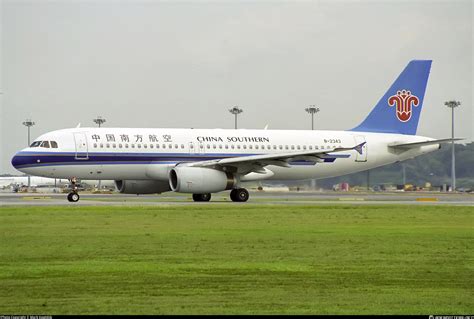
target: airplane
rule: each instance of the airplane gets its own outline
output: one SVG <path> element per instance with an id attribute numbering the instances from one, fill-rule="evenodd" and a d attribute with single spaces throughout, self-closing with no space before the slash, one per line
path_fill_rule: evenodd
<path id="1" fill-rule="evenodd" d="M 58 179 L 45 177 L 41 177 L 31 176 L 30 179 L 30 187 L 36 188 L 39 187 L 55 187 L 53 186 L 62 187 L 66 186 L 71 182 L 67 179 Z M 28 185 L 28 176 L 9 176 L 7 177 L 0 177 L 0 188 L 12 186 L 16 189 Z M 115 187 L 113 181 L 101 180 L 101 187 Z M 81 184 L 88 185 L 93 185 L 97 184 L 98 180 L 80 180 Z"/>
<path id="2" fill-rule="evenodd" d="M 167 128 L 74 128 L 58 130 L 41 135 L 28 147 L 15 154 L 11 162 L 16 169 L 26 174 L 56 178 L 69 178 L 74 185 L 76 179 L 105 179 L 114 180 L 119 192 L 130 194 L 158 194 L 170 191 L 192 194 L 195 202 L 210 201 L 212 193 L 230 190 L 230 199 L 235 202 L 247 202 L 250 193 L 240 184 L 247 181 L 317 179 L 337 176 L 366 170 L 416 157 L 440 149 L 440 144 L 460 139 L 436 139 L 416 135 L 432 60 L 411 60 L 368 115 L 358 126 L 346 131 L 310 130 L 191 129 Z M 68 197 L 69 202 L 77 202 L 80 197 L 74 186 Z"/>

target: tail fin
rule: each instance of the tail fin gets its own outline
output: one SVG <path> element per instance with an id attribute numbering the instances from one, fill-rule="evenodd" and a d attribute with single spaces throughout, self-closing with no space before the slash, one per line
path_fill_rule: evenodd
<path id="1" fill-rule="evenodd" d="M 431 60 L 411 60 L 389 89 L 376 105 L 364 121 L 358 126 L 350 131 L 378 132 L 385 133 L 393 133 L 415 135 L 417 130 L 419 118 L 423 104 L 424 95 L 431 66 Z"/>

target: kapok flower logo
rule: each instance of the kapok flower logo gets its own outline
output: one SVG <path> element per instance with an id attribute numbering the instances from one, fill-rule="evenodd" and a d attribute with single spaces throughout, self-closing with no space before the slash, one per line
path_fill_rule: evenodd
<path id="1" fill-rule="evenodd" d="M 396 95 L 390 96 L 388 100 L 388 106 L 396 106 L 396 115 L 398 119 L 402 122 L 406 122 L 410 120 L 412 113 L 412 107 L 415 106 L 415 107 L 419 105 L 419 99 L 416 95 L 412 95 L 410 91 L 404 89 L 397 91 Z"/>

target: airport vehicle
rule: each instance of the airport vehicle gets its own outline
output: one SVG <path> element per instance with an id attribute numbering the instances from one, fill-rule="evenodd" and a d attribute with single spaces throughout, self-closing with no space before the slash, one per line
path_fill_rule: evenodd
<path id="1" fill-rule="evenodd" d="M 209 201 L 212 193 L 229 190 L 232 201 L 243 202 L 248 200 L 249 192 L 240 185 L 244 181 L 324 178 L 361 171 L 412 158 L 438 149 L 440 143 L 452 141 L 448 139 L 435 140 L 429 137 L 417 136 L 416 133 L 431 65 L 431 60 L 412 60 L 406 67 L 362 123 L 353 129 L 345 131 L 299 130 L 199 129 L 143 128 L 75 128 L 53 131 L 40 136 L 29 147 L 18 152 L 12 159 L 12 166 L 27 174 L 54 178 L 107 179 L 115 180 L 119 192 L 137 194 L 160 193 L 170 191 L 193 194 L 194 201 Z M 79 201 L 79 194 L 73 190 L 68 196 L 69 201 Z"/>

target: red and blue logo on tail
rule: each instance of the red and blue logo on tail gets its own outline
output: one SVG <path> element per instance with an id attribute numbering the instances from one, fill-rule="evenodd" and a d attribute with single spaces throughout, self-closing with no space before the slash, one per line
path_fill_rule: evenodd
<path id="1" fill-rule="evenodd" d="M 415 135 L 423 103 L 424 96 L 431 66 L 431 60 L 412 60 L 406 67 L 367 117 L 359 126 L 355 127 L 352 131 L 391 133 Z"/>

